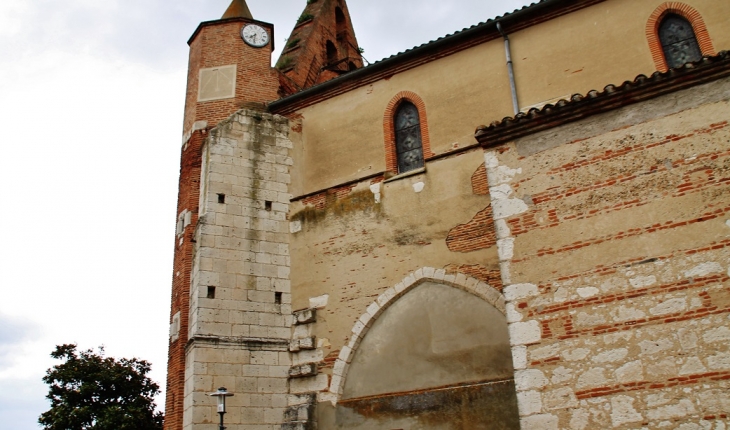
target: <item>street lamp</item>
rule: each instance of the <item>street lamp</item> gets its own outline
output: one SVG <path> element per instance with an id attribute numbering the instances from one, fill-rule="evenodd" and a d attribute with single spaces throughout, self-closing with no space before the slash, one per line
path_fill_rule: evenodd
<path id="1" fill-rule="evenodd" d="M 220 421 L 219 430 L 225 430 L 226 428 L 224 425 L 224 415 L 226 412 L 226 397 L 235 396 L 231 393 L 228 393 L 226 388 L 222 387 L 215 392 L 208 395 L 212 396 L 217 398 L 217 411 L 220 415 Z"/>

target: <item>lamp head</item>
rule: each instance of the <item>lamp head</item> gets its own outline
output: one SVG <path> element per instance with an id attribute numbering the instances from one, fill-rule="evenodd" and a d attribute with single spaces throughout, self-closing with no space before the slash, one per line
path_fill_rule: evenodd
<path id="1" fill-rule="evenodd" d="M 217 413 L 226 413 L 226 398 L 235 395 L 231 393 L 228 393 L 226 388 L 222 387 L 215 392 L 208 395 L 212 396 L 217 398 Z"/>

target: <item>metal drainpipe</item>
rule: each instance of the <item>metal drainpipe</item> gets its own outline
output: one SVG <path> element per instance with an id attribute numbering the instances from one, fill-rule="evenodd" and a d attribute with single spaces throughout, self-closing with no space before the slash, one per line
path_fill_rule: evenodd
<path id="1" fill-rule="evenodd" d="M 514 113 L 516 115 L 520 112 L 515 81 L 514 70 L 511 54 L 510 42 L 508 37 L 506 33 L 502 29 L 501 23 L 497 22 L 496 27 L 504 39 L 507 63 L 512 98 Z"/>

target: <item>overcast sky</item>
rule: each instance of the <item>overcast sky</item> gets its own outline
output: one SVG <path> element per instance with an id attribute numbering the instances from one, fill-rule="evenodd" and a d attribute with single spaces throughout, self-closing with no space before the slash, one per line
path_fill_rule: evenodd
<path id="1" fill-rule="evenodd" d="M 219 18 L 231 0 L 0 0 L 0 123 L 2 127 L 2 166 L 0 170 L 3 237 L 0 259 L 0 430 L 37 430 L 37 416 L 48 409 L 42 377 L 54 361 L 48 356 L 56 344 L 77 343 L 82 349 L 105 345 L 108 355 L 143 358 L 153 363 L 153 377 L 164 389 L 178 170 L 187 59 L 187 40 L 200 22 Z M 360 45 L 371 62 L 513 10 L 529 3 L 521 0 L 397 0 L 350 0 L 348 4 Z M 282 48 L 306 0 L 247 0 L 255 19 L 275 24 L 277 46 Z"/>

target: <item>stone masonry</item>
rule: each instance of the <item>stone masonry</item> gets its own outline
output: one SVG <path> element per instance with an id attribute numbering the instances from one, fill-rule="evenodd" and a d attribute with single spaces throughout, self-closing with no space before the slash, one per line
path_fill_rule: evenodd
<path id="1" fill-rule="evenodd" d="M 486 150 L 486 163 L 498 240 L 522 428 L 527 430 L 617 428 L 726 429 L 730 407 L 730 293 L 730 270 L 728 161 L 730 80 L 725 79 L 526 137 Z"/>
<path id="2" fill-rule="evenodd" d="M 228 400 L 227 424 L 231 426 L 244 425 L 248 429 L 275 429 L 281 425 L 287 404 L 288 382 L 290 367 L 289 349 L 292 321 L 287 211 L 291 197 L 288 193 L 291 142 L 287 139 L 288 123 L 284 118 L 252 110 L 242 110 L 213 129 L 203 147 L 200 216 L 195 235 L 190 307 L 189 340 L 186 353 L 184 417 L 185 429 L 214 429 L 217 418 L 214 402 L 206 395 L 224 386 L 236 395 Z"/>

